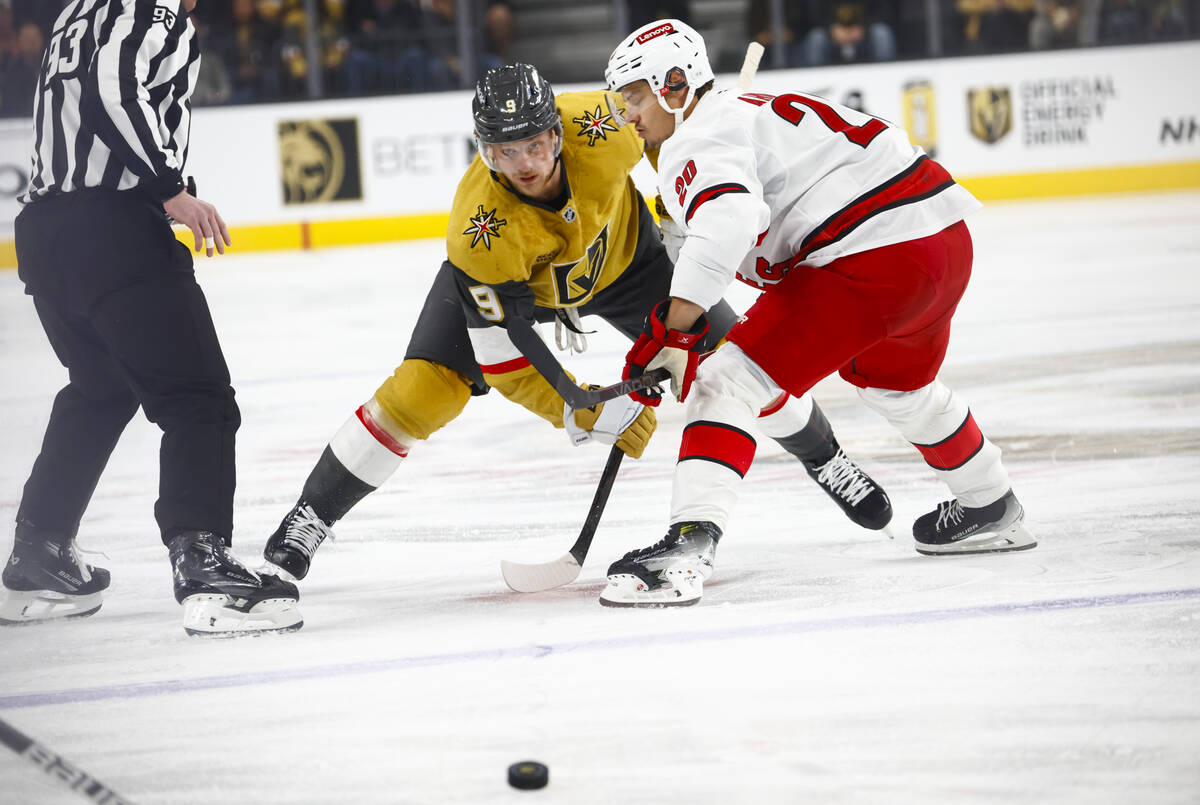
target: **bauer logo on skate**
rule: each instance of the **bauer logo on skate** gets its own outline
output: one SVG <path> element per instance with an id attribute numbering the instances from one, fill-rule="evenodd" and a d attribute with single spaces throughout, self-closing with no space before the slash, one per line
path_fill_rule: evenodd
<path id="1" fill-rule="evenodd" d="M 653 39 L 666 34 L 677 32 L 672 23 L 666 23 L 642 34 L 635 39 L 639 44 L 643 44 Z"/>
<path id="2" fill-rule="evenodd" d="M 497 213 L 496 207 L 486 213 L 482 205 L 477 205 L 477 215 L 469 218 L 469 227 L 461 234 L 472 237 L 471 248 L 482 242 L 486 249 L 490 251 L 492 237 L 500 238 L 499 229 L 507 224 L 507 220 L 496 217 Z"/>

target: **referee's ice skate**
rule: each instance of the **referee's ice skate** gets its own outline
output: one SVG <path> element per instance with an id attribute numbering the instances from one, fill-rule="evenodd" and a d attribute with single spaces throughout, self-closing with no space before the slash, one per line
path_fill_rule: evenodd
<path id="1" fill-rule="evenodd" d="M 937 509 L 918 518 L 913 525 L 913 534 L 918 552 L 925 555 L 976 554 L 1026 550 L 1036 547 L 1037 542 L 1024 525 L 1024 510 L 1011 490 L 996 501 L 983 507 L 964 507 L 957 499 L 940 503 Z"/>
<path id="2" fill-rule="evenodd" d="M 252 633 L 294 631 L 304 625 L 298 606 L 298 592 L 295 585 L 273 575 L 259 574 L 246 567 L 230 553 L 221 538 L 210 532 L 192 531 L 183 533 L 170 540 L 169 548 L 174 577 L 176 599 L 184 607 L 184 628 L 190 635 L 218 637 Z"/>
<path id="3" fill-rule="evenodd" d="M 703 582 L 711 576 L 716 547 L 722 533 L 720 528 L 710 521 L 674 523 L 664 538 L 652 546 L 627 553 L 608 568 L 608 584 L 599 598 L 603 606 L 623 607 L 639 607 L 685 606 L 697 603 L 701 597 Z"/>
<path id="4" fill-rule="evenodd" d="M 13 550 L 1 576 L 7 593 L 0 607 L 0 624 L 10 625 L 91 615 L 101 608 L 102 592 L 110 586 L 109 570 L 88 565 L 81 559 L 73 538 L 63 537 L 45 539 L 38 536 L 30 524 L 18 521 Z"/>

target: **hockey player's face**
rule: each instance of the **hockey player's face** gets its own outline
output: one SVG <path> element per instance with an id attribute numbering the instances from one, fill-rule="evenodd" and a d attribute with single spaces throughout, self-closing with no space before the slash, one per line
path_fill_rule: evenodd
<path id="1" fill-rule="evenodd" d="M 626 121 L 634 125 L 637 133 L 645 142 L 648 148 L 658 148 L 674 132 L 675 124 L 674 118 L 661 106 L 654 92 L 647 81 L 640 81 L 620 88 L 620 94 L 627 107 L 625 115 Z"/>
<path id="2" fill-rule="evenodd" d="M 490 146 L 492 159 L 498 169 L 522 195 L 546 202 L 560 193 L 560 179 L 557 169 L 557 132 L 552 129 L 528 139 Z"/>

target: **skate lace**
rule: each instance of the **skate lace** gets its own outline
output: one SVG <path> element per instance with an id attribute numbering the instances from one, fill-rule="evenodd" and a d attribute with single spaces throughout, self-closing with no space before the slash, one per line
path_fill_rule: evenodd
<path id="1" fill-rule="evenodd" d="M 628 560 L 640 558 L 654 554 L 661 550 L 665 550 L 676 545 L 679 541 L 678 537 L 669 532 L 668 534 L 652 545 L 644 548 L 636 549 L 627 552 L 622 558 L 622 560 Z"/>
<path id="2" fill-rule="evenodd" d="M 939 504 L 937 518 L 935 528 L 939 530 L 957 525 L 962 522 L 965 513 L 963 508 L 957 499 L 952 501 L 946 501 Z"/>
<path id="3" fill-rule="evenodd" d="M 292 545 L 303 551 L 310 558 L 322 541 L 327 538 L 334 538 L 333 532 L 308 504 L 298 508 L 285 533 L 284 542 Z"/>
<path id="4" fill-rule="evenodd" d="M 84 555 L 101 556 L 108 560 L 107 555 L 99 551 L 90 551 L 80 549 L 73 540 L 69 545 L 69 551 L 71 559 L 79 570 L 81 579 L 85 584 L 92 579 L 91 568 L 83 558 Z"/>
<path id="5" fill-rule="evenodd" d="M 817 480 L 852 505 L 857 505 L 873 491 L 874 487 L 858 467 L 839 449 L 833 458 L 820 468 Z"/>

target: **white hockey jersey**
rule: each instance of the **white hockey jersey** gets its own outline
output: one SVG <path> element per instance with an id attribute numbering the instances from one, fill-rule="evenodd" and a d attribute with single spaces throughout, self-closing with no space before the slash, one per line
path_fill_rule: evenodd
<path id="1" fill-rule="evenodd" d="M 982 205 L 918 147 L 911 145 L 904 131 L 880 119 L 802 92 L 772 95 L 723 91 L 705 94 L 692 113 L 663 144 L 658 161 L 659 190 L 670 217 L 688 233 L 675 267 L 671 294 L 709 308 L 719 300 L 735 276 L 760 288 L 777 283 L 795 265 L 821 266 L 843 256 L 934 234 Z"/>

